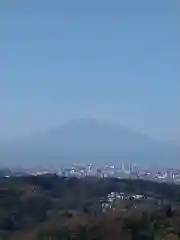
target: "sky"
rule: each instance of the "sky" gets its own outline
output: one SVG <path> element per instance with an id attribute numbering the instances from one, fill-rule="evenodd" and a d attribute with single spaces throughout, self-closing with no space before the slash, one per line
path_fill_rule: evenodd
<path id="1" fill-rule="evenodd" d="M 0 0 L 0 7 L 0 134 L 0 140 L 15 138 L 21 135 L 26 135 L 53 127 L 82 116 L 94 116 L 106 121 L 115 122 L 157 138 L 175 140 L 180 142 L 180 75 L 179 68 L 180 16 L 180 5 L 179 0 L 153 0 L 149 1 L 141 0 L 86 0 L 68 0 L 64 1 L 56 0 L 33 0 L 29 1 L 19 0 Z"/>

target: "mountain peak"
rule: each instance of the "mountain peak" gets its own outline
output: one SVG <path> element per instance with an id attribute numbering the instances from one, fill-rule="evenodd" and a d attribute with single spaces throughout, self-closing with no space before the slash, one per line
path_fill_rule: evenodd
<path id="1" fill-rule="evenodd" d="M 90 116 L 92 117 L 81 117 L 58 127 L 36 135 L 32 137 L 23 139 L 15 142 L 6 147 L 6 151 L 3 151 L 2 159 L 7 159 L 10 153 L 11 160 L 15 158 L 20 159 L 25 162 L 32 157 L 32 161 L 37 163 L 41 162 L 45 159 L 50 162 L 55 161 L 57 164 L 57 161 L 66 162 L 67 160 L 72 163 L 77 159 L 86 163 L 88 162 L 111 163 L 115 164 L 122 161 L 135 162 L 141 165 L 146 162 L 157 163 L 157 161 L 171 161 L 179 159 L 180 153 L 178 149 L 171 149 L 163 143 L 155 140 L 150 137 L 118 125 L 103 121 L 98 118 Z M 53 160 L 55 156 L 55 160 Z"/>
<path id="2" fill-rule="evenodd" d="M 90 124 L 102 124 L 105 122 L 99 118 L 98 117 L 94 115 L 95 116 L 91 115 L 88 115 L 90 116 L 81 116 L 68 122 L 69 123 L 65 123 L 67 124 L 65 125 L 73 123 L 76 124 L 81 124 L 85 123 Z"/>

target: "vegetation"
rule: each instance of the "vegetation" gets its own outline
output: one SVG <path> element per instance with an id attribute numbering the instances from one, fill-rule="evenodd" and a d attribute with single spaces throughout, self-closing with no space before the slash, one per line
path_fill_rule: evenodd
<path id="1" fill-rule="evenodd" d="M 41 176 L 14 177 L 6 178 L 1 177 L 0 182 L 0 239 L 19 240 L 33 239 L 31 240 L 68 239 L 100 239 L 147 240 L 180 239 L 180 187 L 176 185 L 160 184 L 152 182 L 137 180 L 101 179 L 90 177 L 80 179 L 59 177 L 55 175 L 45 175 Z M 101 202 L 107 200 L 107 195 L 111 192 L 124 192 L 127 194 L 144 194 L 147 198 L 139 203 L 131 200 L 121 201 L 117 202 L 115 208 L 109 209 L 104 213 L 102 210 Z"/>

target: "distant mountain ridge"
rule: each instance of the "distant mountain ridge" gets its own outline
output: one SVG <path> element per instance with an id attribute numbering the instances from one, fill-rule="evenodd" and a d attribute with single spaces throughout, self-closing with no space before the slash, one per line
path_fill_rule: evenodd
<path id="1" fill-rule="evenodd" d="M 178 165 L 180 157 L 180 149 L 168 143 L 158 141 L 148 136 L 128 129 L 124 127 L 109 123 L 104 122 L 97 119 L 89 118 L 91 119 L 82 118 L 64 124 L 57 128 L 51 129 L 42 133 L 6 144 L 1 146 L 0 153 L 1 159 L 10 164 L 18 162 L 17 163 L 22 165 L 35 164 L 50 164 L 54 165 L 78 162 L 89 163 L 89 162 L 102 164 L 111 163 L 119 165 L 121 161 L 128 162 L 133 162 L 142 165 L 149 165 L 153 164 L 166 165 Z"/>

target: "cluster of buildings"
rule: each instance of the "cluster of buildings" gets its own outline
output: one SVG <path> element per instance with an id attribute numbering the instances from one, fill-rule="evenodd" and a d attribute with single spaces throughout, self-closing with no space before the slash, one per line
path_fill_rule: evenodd
<path id="1" fill-rule="evenodd" d="M 117 167 L 113 165 L 107 165 L 103 167 L 99 168 L 90 164 L 88 166 L 84 166 L 74 165 L 72 167 L 68 168 L 63 168 L 57 173 L 60 175 L 67 177 L 79 177 L 94 176 L 104 178 L 110 178 L 131 179 L 140 179 L 156 181 L 161 182 L 169 182 L 180 183 L 180 170 L 175 169 L 157 170 L 142 170 L 138 168 L 135 164 L 126 166 L 122 163 L 121 167 Z"/>
<path id="2" fill-rule="evenodd" d="M 117 193 L 119 192 L 113 192 L 109 193 L 106 200 L 102 200 L 101 204 L 102 210 L 103 212 L 112 211 L 126 211 L 127 209 L 140 208 L 140 209 L 148 211 L 148 210 L 152 211 L 153 210 L 162 204 L 162 201 L 157 200 L 155 197 L 149 197 L 142 194 L 128 194 L 123 192 Z"/>
<path id="3" fill-rule="evenodd" d="M 134 165 L 128 164 L 130 165 L 126 165 L 122 163 L 120 167 L 117 167 L 113 165 L 107 165 L 103 167 L 96 167 L 95 165 L 89 164 L 87 166 L 77 165 L 72 165 L 71 167 L 67 168 L 60 168 L 60 170 L 44 169 L 37 169 L 33 170 L 31 169 L 29 170 L 13 171 L 13 175 L 35 175 L 56 174 L 60 176 L 69 177 L 75 177 L 80 178 L 89 176 L 93 176 L 103 178 L 110 178 L 131 179 L 141 179 L 162 182 L 169 182 L 180 183 L 180 170 L 175 169 L 157 170 L 142 170 L 138 168 L 134 163 Z M 8 176 L 7 173 L 6 176 Z"/>

